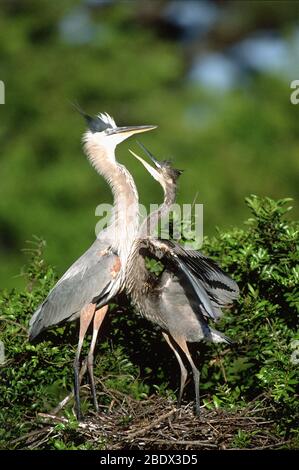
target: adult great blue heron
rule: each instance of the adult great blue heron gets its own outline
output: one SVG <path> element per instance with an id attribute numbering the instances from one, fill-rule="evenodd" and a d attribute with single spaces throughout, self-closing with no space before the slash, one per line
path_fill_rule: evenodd
<path id="1" fill-rule="evenodd" d="M 92 245 L 66 272 L 53 288 L 44 301 L 37 309 L 30 321 L 29 339 L 33 340 L 44 330 L 65 321 L 70 321 L 80 318 L 79 340 L 74 363 L 75 383 L 74 387 L 77 417 L 80 418 L 79 375 L 80 355 L 84 338 L 89 325 L 93 318 L 93 334 L 87 361 L 87 365 L 91 383 L 91 389 L 95 408 L 98 409 L 93 372 L 93 353 L 99 329 L 108 309 L 108 302 L 120 291 L 124 281 L 125 267 L 131 246 L 136 236 L 139 221 L 138 194 L 132 177 L 125 167 L 117 162 L 115 156 L 115 149 L 118 144 L 134 134 L 151 130 L 157 126 L 118 127 L 112 117 L 107 114 L 100 114 L 93 118 L 82 112 L 88 124 L 88 129 L 83 138 L 85 152 L 89 160 L 99 174 L 103 176 L 109 184 L 112 190 L 114 198 L 114 206 L 110 224 L 98 236 Z"/>
<path id="2" fill-rule="evenodd" d="M 207 340 L 214 343 L 232 343 L 226 336 L 209 326 L 205 317 L 218 318 L 222 307 L 229 306 L 239 293 L 237 284 L 222 271 L 217 264 L 197 251 L 184 249 L 173 241 L 155 239 L 148 230 L 153 230 L 160 219 L 167 214 L 175 200 L 177 180 L 181 172 L 173 168 L 169 162 L 160 162 L 147 151 L 148 155 L 155 165 L 155 169 L 133 152 L 131 152 L 145 167 L 156 180 L 162 185 L 164 192 L 164 200 L 160 207 L 143 222 L 133 246 L 127 265 L 126 282 L 126 290 L 129 295 L 136 310 L 143 316 L 160 327 L 163 335 L 178 360 L 181 372 L 180 392 L 178 398 L 178 404 L 180 405 L 187 375 L 187 371 L 182 360 L 181 353 L 183 352 L 192 368 L 195 390 L 197 415 L 200 410 L 199 387 L 199 372 L 193 361 L 186 342 L 197 342 L 203 340 Z M 163 261 L 165 268 L 162 274 L 159 278 L 147 270 L 144 256 L 153 256 Z"/>

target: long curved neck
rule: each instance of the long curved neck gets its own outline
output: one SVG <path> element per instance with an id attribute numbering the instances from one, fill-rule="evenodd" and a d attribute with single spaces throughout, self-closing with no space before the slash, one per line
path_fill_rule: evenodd
<path id="1" fill-rule="evenodd" d="M 158 224 L 160 220 L 168 214 L 171 208 L 175 201 L 176 197 L 176 186 L 171 186 L 164 189 L 164 199 L 162 204 L 158 208 L 158 209 L 149 214 L 149 215 L 143 222 L 140 228 L 139 235 L 140 238 L 143 238 L 147 236 L 153 236 Z"/>
<path id="2" fill-rule="evenodd" d="M 114 204 L 109 225 L 106 232 L 111 240 L 113 249 L 118 252 L 122 262 L 127 261 L 131 246 L 135 238 L 138 231 L 139 215 L 138 198 L 138 194 L 136 186 L 132 177 L 128 170 L 122 165 L 115 161 L 114 148 L 107 148 L 98 144 L 86 140 L 84 145 L 85 151 L 92 165 L 96 170 L 107 182 L 110 186 L 114 197 Z"/>
<path id="3" fill-rule="evenodd" d="M 151 283 L 152 274 L 147 269 L 144 256 L 140 253 L 139 249 L 143 239 L 154 235 L 154 232 L 158 224 L 162 217 L 166 216 L 169 212 L 173 203 L 175 202 L 176 194 L 176 187 L 170 187 L 164 189 L 164 199 L 162 204 L 145 219 L 141 225 L 132 250 L 127 267 L 126 282 L 126 286 L 127 290 L 131 295 L 134 304 L 138 306 L 138 307 L 141 312 L 143 303 L 142 300 L 147 294 L 149 287 L 148 287 Z"/>

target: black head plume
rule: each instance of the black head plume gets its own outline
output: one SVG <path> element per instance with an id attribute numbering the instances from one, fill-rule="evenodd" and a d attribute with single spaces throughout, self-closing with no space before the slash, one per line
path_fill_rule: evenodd
<path id="1" fill-rule="evenodd" d="M 111 119 L 107 114 L 101 114 L 93 117 L 84 112 L 81 107 L 77 104 L 72 102 L 72 106 L 83 116 L 87 123 L 89 130 L 94 133 L 98 132 L 102 132 L 106 130 L 114 127 L 111 122 L 110 123 Z"/>

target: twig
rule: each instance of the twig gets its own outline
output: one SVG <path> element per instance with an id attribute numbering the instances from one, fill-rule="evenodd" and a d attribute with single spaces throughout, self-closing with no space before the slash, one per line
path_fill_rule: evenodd
<path id="1" fill-rule="evenodd" d="M 115 403 L 115 399 L 113 398 L 110 403 L 108 410 L 108 411 L 110 414 Z"/>
<path id="2" fill-rule="evenodd" d="M 26 336 L 28 335 L 28 331 L 26 327 L 18 323 L 3 316 L 0 316 L 0 320 L 4 321 L 18 327 L 19 328 L 23 330 L 26 334 Z"/>
<path id="3" fill-rule="evenodd" d="M 38 413 L 38 416 L 48 421 L 51 421 L 55 423 L 59 423 L 68 424 L 69 422 L 69 420 L 68 419 L 64 417 L 60 417 L 46 413 Z M 91 425 L 90 423 L 84 422 L 78 422 L 77 427 L 78 425 L 78 428 L 85 431 L 89 429 Z"/>
<path id="4" fill-rule="evenodd" d="M 67 418 L 63 417 L 59 417 L 51 414 L 43 413 L 38 413 L 38 416 L 44 419 L 59 423 L 67 423 L 69 422 Z"/>
<path id="5" fill-rule="evenodd" d="M 40 441 L 32 443 L 28 448 L 31 449 L 35 449 L 39 447 L 45 442 L 47 441 L 49 437 L 52 433 L 53 432 L 53 428 L 50 428 L 45 437 L 40 440 Z"/>
<path id="6" fill-rule="evenodd" d="M 287 444 L 291 442 L 290 440 L 286 441 L 280 441 L 280 442 L 267 445 L 263 446 L 255 447 L 251 447 L 250 450 L 263 450 L 267 448 L 272 448 Z M 237 448 L 229 448 L 229 450 L 241 450 L 243 449 Z M 249 448 L 245 449 L 243 450 L 249 450 L 247 449 Z"/>
<path id="7" fill-rule="evenodd" d="M 213 444 L 208 441 L 204 441 L 196 440 L 192 441 L 184 440 L 173 440 L 150 438 L 142 438 L 142 440 L 146 441 L 150 441 L 161 444 L 173 445 L 174 444 L 190 446 L 197 445 L 202 445 L 206 447 L 216 448 L 219 447 L 215 444 Z"/>
<path id="8" fill-rule="evenodd" d="M 166 418 L 167 418 L 172 415 L 178 410 L 176 409 L 174 409 L 170 411 L 161 416 L 150 424 L 141 429 L 138 430 L 130 434 L 128 434 L 127 438 L 130 439 L 134 438 L 138 435 L 142 435 L 142 434 L 150 429 L 151 429 L 161 422 Z"/>
<path id="9" fill-rule="evenodd" d="M 52 410 L 51 410 L 50 414 L 55 415 L 57 415 L 62 408 L 74 397 L 74 390 L 72 390 L 72 392 L 68 395 Z M 86 361 L 84 361 L 79 374 L 79 383 L 81 384 L 82 379 L 85 374 L 87 369 L 87 365 Z M 84 385 L 82 388 L 85 387 Z"/>
<path id="10" fill-rule="evenodd" d="M 22 441 L 27 439 L 28 438 L 35 436 L 33 435 L 43 434 L 49 430 L 50 428 L 51 430 L 51 426 L 47 426 L 41 429 L 35 430 L 23 435 L 18 438 L 11 441 L 11 444 L 15 444 Z"/>
<path id="11" fill-rule="evenodd" d="M 254 423 L 261 419 L 265 419 L 262 417 L 254 417 L 254 418 L 250 416 L 228 416 L 228 417 L 210 420 L 209 422 L 212 423 L 218 423 L 230 421 L 244 421 L 244 420 L 253 422 Z"/>
<path id="12" fill-rule="evenodd" d="M 107 395 L 111 397 L 114 401 L 121 405 L 121 400 L 114 395 L 116 395 L 120 396 L 123 399 L 125 396 L 126 395 L 122 393 L 117 390 L 112 390 L 107 388 L 101 379 L 99 379 L 95 380 L 101 384 L 101 386 Z"/>
<path id="13" fill-rule="evenodd" d="M 50 412 L 51 415 L 57 415 L 66 404 L 72 399 L 74 395 L 74 391 L 73 391 L 68 395 L 52 410 Z"/>
<path id="14" fill-rule="evenodd" d="M 262 408 L 253 408 L 252 410 L 248 410 L 248 413 L 255 414 L 255 413 L 267 410 L 269 410 L 269 406 Z"/>

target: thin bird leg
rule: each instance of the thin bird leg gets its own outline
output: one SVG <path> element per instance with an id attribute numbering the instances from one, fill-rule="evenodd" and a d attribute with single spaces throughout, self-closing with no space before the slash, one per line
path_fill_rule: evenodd
<path id="1" fill-rule="evenodd" d="M 95 310 L 96 306 L 95 304 L 89 304 L 81 310 L 80 317 L 80 324 L 79 339 L 77 349 L 73 366 L 74 368 L 74 393 L 75 397 L 76 411 L 77 418 L 79 421 L 82 417 L 80 403 L 80 397 L 79 393 L 80 383 L 79 373 L 80 361 L 80 355 L 83 343 L 84 338 L 87 330 L 94 315 Z"/>
<path id="2" fill-rule="evenodd" d="M 193 374 L 194 384 L 195 388 L 196 406 L 196 415 L 199 416 L 200 414 L 200 403 L 199 384 L 200 374 L 193 361 L 188 348 L 185 338 L 181 337 L 174 337 L 174 339 L 180 347 L 185 354 L 191 366 Z"/>
<path id="3" fill-rule="evenodd" d="M 177 345 L 173 342 L 171 340 L 169 336 L 166 332 L 161 332 L 164 337 L 170 348 L 171 348 L 175 355 L 179 364 L 181 373 L 180 385 L 180 389 L 177 404 L 179 408 L 181 405 L 182 398 L 183 392 L 184 389 L 187 376 L 187 370 L 184 364 L 178 351 Z"/>
<path id="4" fill-rule="evenodd" d="M 93 334 L 91 343 L 87 359 L 87 366 L 90 379 L 91 392 L 95 409 L 98 412 L 99 409 L 96 394 L 96 390 L 95 385 L 93 368 L 94 358 L 94 351 L 99 330 L 106 314 L 108 310 L 108 304 L 95 312 L 93 323 Z"/>

